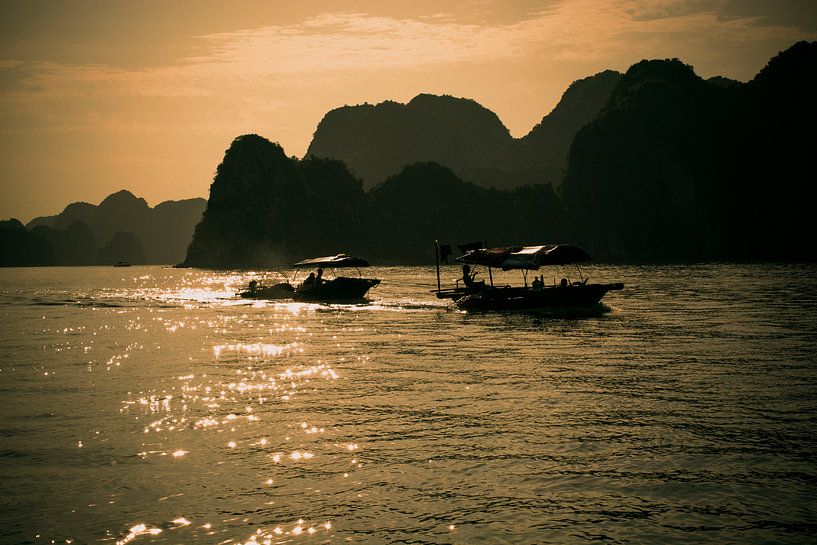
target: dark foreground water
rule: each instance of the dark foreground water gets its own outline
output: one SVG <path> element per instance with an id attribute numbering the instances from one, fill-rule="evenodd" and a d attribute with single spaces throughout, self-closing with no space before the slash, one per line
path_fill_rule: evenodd
<path id="1" fill-rule="evenodd" d="M 0 269 L 0 543 L 306 543 L 785 543 L 815 543 L 817 523 L 817 267 L 709 265 L 686 267 L 590 267 L 593 279 L 626 282 L 625 291 L 608 294 L 609 311 L 599 316 L 563 318 L 522 314 L 463 314 L 429 296 L 435 273 L 429 268 L 374 268 L 366 272 L 383 279 L 366 306 L 332 306 L 246 302 L 233 296 L 254 274 L 153 268 Z"/>

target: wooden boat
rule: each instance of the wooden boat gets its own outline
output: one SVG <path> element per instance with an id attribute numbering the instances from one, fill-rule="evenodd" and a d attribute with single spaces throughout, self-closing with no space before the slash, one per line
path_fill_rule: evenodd
<path id="1" fill-rule="evenodd" d="M 260 286 L 253 280 L 248 287 L 238 293 L 241 297 L 259 299 L 292 299 L 296 301 L 323 302 L 361 300 L 370 289 L 380 284 L 380 279 L 363 278 L 360 272 L 360 268 L 369 266 L 368 262 L 360 258 L 350 256 L 345 253 L 336 255 L 309 259 L 298 262 L 294 264 L 296 272 L 291 281 L 282 282 L 269 286 Z M 334 276 L 328 279 L 323 278 L 322 273 L 324 268 L 330 269 L 349 268 L 358 268 L 358 277 Z M 313 268 L 318 270 L 317 277 L 313 272 L 302 283 L 294 283 L 299 270 Z"/>
<path id="2" fill-rule="evenodd" d="M 590 256 L 577 246 L 561 244 L 560 245 L 520 246 L 474 249 L 455 259 L 464 265 L 463 284 L 452 288 L 441 289 L 439 278 L 439 258 L 437 263 L 438 289 L 433 291 L 438 298 L 451 298 L 459 308 L 466 310 L 501 310 L 520 311 L 543 310 L 573 310 L 597 305 L 608 291 L 623 289 L 623 283 L 590 284 L 579 269 L 580 282 L 570 282 L 565 278 L 557 285 L 545 285 L 542 279 L 537 277 L 530 286 L 527 281 L 527 271 L 538 270 L 542 266 L 576 264 L 590 260 Z M 506 270 L 519 270 L 523 271 L 524 287 L 494 286 L 492 268 Z M 487 266 L 489 274 L 489 284 L 473 281 L 473 274 L 468 281 L 469 265 Z"/>

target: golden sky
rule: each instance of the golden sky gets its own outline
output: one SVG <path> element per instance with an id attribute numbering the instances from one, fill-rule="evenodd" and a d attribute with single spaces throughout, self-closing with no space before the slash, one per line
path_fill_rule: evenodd
<path id="1" fill-rule="evenodd" d="M 817 40 L 817 0 L 575 0 L 339 1 L 92 0 L 0 1 L 0 220 L 15 216 L 25 222 L 38 215 L 58 213 L 67 203 L 81 200 L 93 203 L 124 187 L 154 205 L 164 200 L 206 196 L 215 170 L 233 137 L 252 131 L 281 144 L 289 155 L 302 156 L 320 119 L 328 110 L 345 104 L 376 103 L 389 99 L 404 102 L 423 92 L 472 98 L 496 113 L 516 138 L 524 135 L 550 111 L 570 82 L 608 68 L 622 71 L 643 58 L 679 57 L 704 77 L 722 75 L 746 82 L 775 54 L 799 40 Z"/>

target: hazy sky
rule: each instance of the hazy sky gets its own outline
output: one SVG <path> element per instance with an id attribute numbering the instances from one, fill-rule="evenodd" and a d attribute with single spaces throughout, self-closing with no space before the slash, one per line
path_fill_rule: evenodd
<path id="1" fill-rule="evenodd" d="M 523 136 L 550 111 L 570 82 L 608 68 L 622 71 L 642 58 L 679 57 L 704 77 L 720 75 L 747 81 L 775 54 L 799 40 L 817 40 L 817 1 L 813 0 L 610 0 L 310 1 L 210 1 L 136 0 L 62 1 L 0 1 L 0 219 L 16 217 L 26 222 L 34 216 L 60 212 L 67 203 L 82 200 L 94 203 L 124 187 L 154 205 L 164 200 L 207 195 L 214 172 L 233 137 L 252 131 L 280 143 L 289 155 L 302 156 L 322 115 L 333 107 L 392 99 L 405 103 L 421 91 L 472 98 L 497 113 L 515 137 Z"/>

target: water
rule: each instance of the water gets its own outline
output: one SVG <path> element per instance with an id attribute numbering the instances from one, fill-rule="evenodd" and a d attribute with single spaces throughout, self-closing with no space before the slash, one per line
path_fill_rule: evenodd
<path id="1" fill-rule="evenodd" d="M 814 543 L 817 527 L 817 266 L 704 265 L 689 267 L 589 267 L 586 272 L 598 281 L 624 281 L 626 290 L 607 294 L 608 313 L 587 317 L 460 313 L 427 293 L 436 280 L 432 268 L 373 268 L 365 272 L 384 280 L 367 305 L 331 306 L 243 301 L 232 295 L 255 274 L 165 269 L 155 267 L 4 269 L 0 278 L 0 543 L 487 543 Z M 458 275 L 453 266 L 443 272 L 444 280 Z"/>

